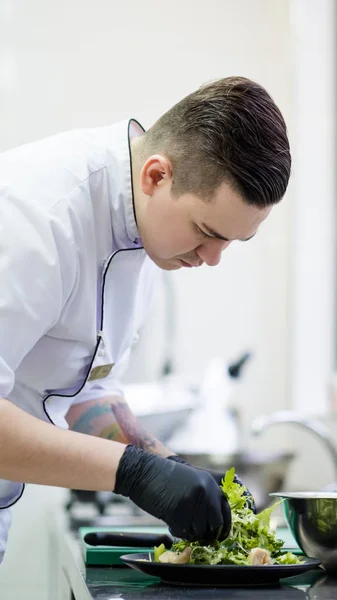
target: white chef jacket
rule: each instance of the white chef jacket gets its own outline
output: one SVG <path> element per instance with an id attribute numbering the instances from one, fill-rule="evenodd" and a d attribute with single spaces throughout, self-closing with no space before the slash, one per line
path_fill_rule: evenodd
<path id="1" fill-rule="evenodd" d="M 129 354 L 150 303 L 159 270 L 145 253 L 139 236 L 134 211 L 130 157 L 130 138 L 144 131 L 134 119 L 106 127 L 66 132 L 0 154 L 0 395 L 36 417 L 66 428 L 65 415 L 72 404 L 123 393 L 118 379 L 126 365 Z M 4 553 L 11 519 L 10 508 L 23 494 L 24 484 L 0 480 L 0 562 Z M 93 378 L 106 373 L 110 367 L 99 371 L 98 366 L 112 365 L 110 373 L 102 378 Z"/>

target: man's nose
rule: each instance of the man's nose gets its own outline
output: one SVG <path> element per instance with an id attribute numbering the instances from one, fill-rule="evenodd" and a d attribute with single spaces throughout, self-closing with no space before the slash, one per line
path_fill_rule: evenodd
<path id="1" fill-rule="evenodd" d="M 200 259 L 209 266 L 215 266 L 220 263 L 222 253 L 229 245 L 232 241 L 226 241 L 213 238 L 207 240 L 196 249 L 196 252 Z"/>

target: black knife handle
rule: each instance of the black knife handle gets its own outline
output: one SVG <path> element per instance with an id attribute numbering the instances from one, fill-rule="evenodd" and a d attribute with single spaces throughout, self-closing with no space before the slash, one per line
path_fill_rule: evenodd
<path id="1" fill-rule="evenodd" d="M 174 539 L 168 534 L 164 534 L 133 532 L 92 532 L 86 534 L 84 538 L 84 542 L 89 545 L 96 546 L 119 546 L 142 547 L 147 547 L 158 546 L 163 543 L 166 548 L 171 548 Z"/>

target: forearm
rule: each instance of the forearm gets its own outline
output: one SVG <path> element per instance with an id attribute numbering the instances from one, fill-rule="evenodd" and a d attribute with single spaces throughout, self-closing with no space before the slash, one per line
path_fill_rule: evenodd
<path id="1" fill-rule="evenodd" d="M 172 454 L 165 446 L 141 425 L 130 409 L 126 401 L 122 397 L 112 396 L 111 397 L 99 400 L 95 400 L 72 406 L 69 411 L 66 418 L 70 428 L 74 431 L 85 433 L 90 435 L 97 436 L 127 444 L 132 444 L 151 452 L 166 457 Z"/>
<path id="2" fill-rule="evenodd" d="M 126 447 L 122 444 L 88 436 L 80 433 L 64 430 L 35 418 L 4 399 L 0 399 L 0 478 L 19 481 L 77 489 L 104 491 L 113 491 L 115 484 L 115 477 L 119 461 Z"/>

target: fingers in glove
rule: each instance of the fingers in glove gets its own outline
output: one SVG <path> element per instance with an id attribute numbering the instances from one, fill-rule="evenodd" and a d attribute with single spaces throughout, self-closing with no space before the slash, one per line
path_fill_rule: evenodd
<path id="1" fill-rule="evenodd" d="M 195 503 L 194 512 L 194 516 L 193 520 L 191 524 L 191 536 L 194 541 L 200 541 L 205 535 L 207 536 L 209 532 L 209 528 L 208 515 L 207 504 L 203 495 L 199 493 L 199 496 Z"/>
<path id="2" fill-rule="evenodd" d="M 194 540 L 199 542 L 202 545 L 207 545 L 216 539 L 219 530 L 222 526 L 222 516 L 220 508 L 220 505 L 216 506 L 206 507 L 205 511 L 205 505 L 204 498 L 200 498 L 196 503 L 196 514 L 197 516 L 194 521 L 192 527 L 192 533 Z"/>
<path id="3" fill-rule="evenodd" d="M 207 545 L 215 540 L 223 525 L 222 514 L 220 507 L 222 503 L 208 505 L 202 492 L 195 501 L 193 507 L 193 512 L 189 507 L 189 512 L 182 506 L 177 517 L 170 525 L 169 529 L 172 535 L 191 542 L 197 541 L 203 545 Z M 209 514 L 212 514 L 212 523 L 209 522 Z M 188 514 L 190 515 L 189 521 L 185 518 Z"/>
<path id="4" fill-rule="evenodd" d="M 222 505 L 221 507 L 222 509 L 223 525 L 218 535 L 218 540 L 221 541 L 227 538 L 230 532 L 231 528 L 232 520 L 232 516 L 230 506 L 226 498 L 223 495 L 222 501 Z"/>
<path id="5" fill-rule="evenodd" d="M 229 523 L 229 529 L 231 524 L 231 511 L 228 503 L 219 488 L 214 488 L 214 492 L 212 496 L 208 501 L 209 505 L 206 511 L 203 511 L 204 521 L 202 522 L 197 521 L 196 526 L 194 523 L 194 534 L 201 545 L 209 545 L 215 541 L 223 530 L 227 533 Z"/>
<path id="6" fill-rule="evenodd" d="M 198 483 L 198 489 L 197 494 L 192 490 L 192 497 L 188 488 L 185 495 L 180 503 L 170 524 L 170 529 L 173 534 L 189 541 L 197 541 L 203 545 L 207 545 L 216 540 L 219 533 L 223 528 L 224 524 L 223 509 L 223 501 L 225 499 L 221 491 L 209 473 L 202 471 L 194 470 L 195 476 Z"/>
<path id="7" fill-rule="evenodd" d="M 193 541 L 189 538 L 189 529 L 185 528 L 180 522 L 173 521 L 169 527 L 169 531 L 171 535 L 175 538 L 181 539 L 189 541 Z"/>

